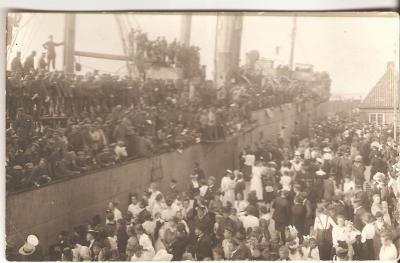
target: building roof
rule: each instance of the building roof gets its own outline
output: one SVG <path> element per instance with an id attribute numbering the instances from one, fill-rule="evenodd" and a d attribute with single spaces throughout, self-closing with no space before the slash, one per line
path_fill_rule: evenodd
<path id="1" fill-rule="evenodd" d="M 360 104 L 359 108 L 368 108 L 385 109 L 394 107 L 394 87 L 397 87 L 397 94 L 399 94 L 399 87 L 398 83 L 399 79 L 398 71 L 395 70 L 394 62 L 388 62 L 386 71 L 380 79 L 371 90 L 364 100 Z M 399 95 L 398 96 L 397 100 L 398 102 Z"/>

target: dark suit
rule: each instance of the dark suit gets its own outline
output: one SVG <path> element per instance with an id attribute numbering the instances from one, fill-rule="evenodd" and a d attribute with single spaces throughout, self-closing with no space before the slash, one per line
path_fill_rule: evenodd
<path id="1" fill-rule="evenodd" d="M 274 200 L 273 207 L 275 210 L 273 216 L 274 221 L 275 219 L 275 229 L 281 233 L 281 238 L 285 243 L 285 235 L 284 230 L 285 232 L 285 227 L 288 225 L 290 216 L 290 205 L 289 201 L 285 198 L 279 196 Z"/>
<path id="2" fill-rule="evenodd" d="M 235 250 L 232 254 L 231 260 L 246 260 L 250 259 L 251 255 L 251 250 L 244 244 L 240 244 L 237 250 Z"/>
<path id="3" fill-rule="evenodd" d="M 211 238 L 207 235 L 205 234 L 200 237 L 197 240 L 195 244 L 194 253 L 194 258 L 199 261 L 206 259 L 204 258 L 208 258 L 212 259 L 212 249 L 211 244 L 212 246 Z"/>
<path id="4" fill-rule="evenodd" d="M 359 207 L 361 208 L 355 209 L 354 216 L 354 226 L 357 230 L 362 231 L 362 230 L 364 226 L 364 222 L 363 224 L 362 218 L 365 213 L 367 213 L 367 210 L 363 207 Z"/>
<path id="5" fill-rule="evenodd" d="M 304 206 L 300 204 L 296 204 L 292 207 L 291 211 L 290 224 L 291 225 L 295 226 L 297 230 L 298 230 L 300 235 L 303 235 L 305 230 L 305 224 L 306 210 Z"/>
<path id="6" fill-rule="evenodd" d="M 204 197 L 205 197 L 205 199 L 209 202 L 214 199 L 215 195 L 218 193 L 219 189 L 220 188 L 215 185 L 211 186 L 213 187 L 208 187 Z"/>

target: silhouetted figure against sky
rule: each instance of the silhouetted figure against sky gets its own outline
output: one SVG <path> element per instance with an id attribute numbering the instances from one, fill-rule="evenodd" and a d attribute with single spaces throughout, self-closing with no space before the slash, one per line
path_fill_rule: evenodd
<path id="1" fill-rule="evenodd" d="M 47 51 L 47 66 L 49 71 L 50 69 L 50 64 L 54 70 L 55 69 L 55 65 L 56 55 L 55 47 L 59 46 L 64 44 L 64 42 L 56 43 L 53 41 L 53 35 L 49 35 L 49 40 L 43 44 L 43 46 Z"/>

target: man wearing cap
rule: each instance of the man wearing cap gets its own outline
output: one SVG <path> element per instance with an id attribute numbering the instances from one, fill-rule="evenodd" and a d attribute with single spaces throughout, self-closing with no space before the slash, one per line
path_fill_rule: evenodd
<path id="1" fill-rule="evenodd" d="M 53 35 L 49 35 L 49 40 L 43 44 L 43 48 L 47 50 L 47 56 L 48 68 L 46 69 L 50 70 L 50 65 L 52 66 L 53 70 L 55 69 L 55 65 L 56 55 L 55 47 L 65 44 L 63 42 L 59 43 L 55 43 L 53 40 Z"/>

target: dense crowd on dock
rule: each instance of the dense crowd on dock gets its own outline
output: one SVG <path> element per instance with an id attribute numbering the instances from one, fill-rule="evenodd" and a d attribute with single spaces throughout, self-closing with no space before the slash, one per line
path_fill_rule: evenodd
<path id="1" fill-rule="evenodd" d="M 280 138 L 277 142 L 263 141 L 243 149 L 241 167 L 236 170 L 227 170 L 220 180 L 212 174 L 206 174 L 198 163 L 190 175 L 190 185 L 181 189 L 174 179 L 166 191 L 160 191 L 157 182 L 152 183 L 145 192 L 129 194 L 129 207 L 120 207 L 118 200 L 112 200 L 104 214 L 95 215 L 92 220 L 72 229 L 61 231 L 57 242 L 49 248 L 48 260 L 101 261 L 120 260 L 135 261 L 158 260 L 316 260 L 397 260 L 400 247 L 400 172 L 399 147 L 393 139 L 393 131 L 390 126 L 377 126 L 360 123 L 356 119 L 335 117 L 314 122 L 308 138 L 301 140 L 293 135 L 290 139 Z M 24 260 L 42 259 L 40 241 L 35 235 L 30 235 L 24 245 L 13 255 Z"/>
<path id="2" fill-rule="evenodd" d="M 12 61 L 11 70 L 7 72 L 6 87 L 6 115 L 7 119 L 6 142 L 6 157 L 7 191 L 11 192 L 40 186 L 60 179 L 78 176 L 86 172 L 111 166 L 134 158 L 147 157 L 163 152 L 176 151 L 182 152 L 187 146 L 206 141 L 215 141 L 242 131 L 246 127 L 254 124 L 251 118 L 251 112 L 258 109 L 275 107 L 286 103 L 321 102 L 329 97 L 329 76 L 322 75 L 310 81 L 296 80 L 288 70 L 281 70 L 275 77 L 266 77 L 248 68 L 243 68 L 226 81 L 224 85 L 216 87 L 213 82 L 200 78 L 190 80 L 136 79 L 103 73 L 97 71 L 89 72 L 84 75 L 66 73 L 62 71 L 49 71 L 48 64 L 52 61 L 43 54 L 35 68 L 35 51 L 22 62 L 20 52 Z M 53 49 L 57 45 L 50 40 L 44 44 Z"/>

